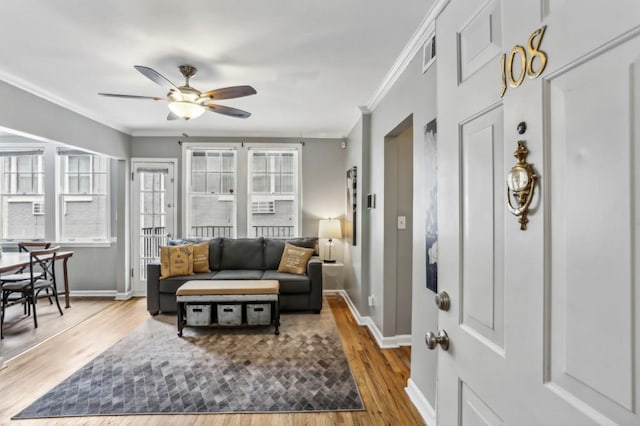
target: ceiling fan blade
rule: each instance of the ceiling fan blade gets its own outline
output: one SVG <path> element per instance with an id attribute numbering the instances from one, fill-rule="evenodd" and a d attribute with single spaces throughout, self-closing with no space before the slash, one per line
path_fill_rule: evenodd
<path id="1" fill-rule="evenodd" d="M 172 120 L 178 120 L 182 118 L 172 112 L 169 112 L 168 117 L 167 115 L 167 120 L 171 121 Z"/>
<path id="2" fill-rule="evenodd" d="M 201 94 L 200 98 L 208 98 L 216 100 L 223 99 L 228 99 L 242 97 L 252 95 L 257 93 L 253 87 L 246 85 L 241 86 L 235 86 L 217 89 L 206 92 Z"/>
<path id="3" fill-rule="evenodd" d="M 134 95 L 115 94 L 107 93 L 97 93 L 100 95 L 110 97 L 124 98 L 133 99 L 139 99 L 160 100 L 166 100 L 165 98 L 161 97 L 142 96 Z"/>
<path id="4" fill-rule="evenodd" d="M 141 73 L 152 81 L 168 90 L 178 90 L 178 88 L 169 80 L 153 69 L 145 66 L 135 65 L 134 67 Z"/>
<path id="5" fill-rule="evenodd" d="M 220 105 L 212 104 L 203 105 L 211 111 L 221 114 L 226 115 L 233 117 L 240 118 L 247 118 L 251 116 L 251 113 L 238 109 L 230 107 Z"/>

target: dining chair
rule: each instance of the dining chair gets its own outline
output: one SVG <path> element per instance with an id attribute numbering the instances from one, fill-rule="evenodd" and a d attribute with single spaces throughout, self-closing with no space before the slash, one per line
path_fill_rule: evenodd
<path id="1" fill-rule="evenodd" d="M 18 243 L 18 252 L 29 252 L 33 250 L 38 250 L 47 249 L 51 246 L 51 242 L 39 241 L 26 241 Z M 0 282 L 10 282 L 21 281 L 26 280 L 31 278 L 30 273 L 25 271 L 27 267 L 24 267 L 11 274 L 0 276 Z"/>
<path id="2" fill-rule="evenodd" d="M 6 308 L 14 304 L 22 302 L 27 304 L 28 307 L 26 315 L 31 314 L 31 308 L 33 311 L 34 327 L 38 328 L 36 307 L 38 294 L 45 290 L 51 290 L 54 299 L 61 316 L 63 314 L 58 297 L 54 266 L 56 255 L 59 250 L 59 246 L 54 246 L 47 249 L 30 251 L 29 274 L 29 279 L 21 281 L 2 283 L 2 294 L 0 318 L 0 338 L 3 338 L 3 330 Z"/>

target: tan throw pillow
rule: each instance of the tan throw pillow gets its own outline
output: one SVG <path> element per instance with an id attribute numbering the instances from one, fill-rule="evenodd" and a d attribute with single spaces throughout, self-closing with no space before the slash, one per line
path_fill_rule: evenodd
<path id="1" fill-rule="evenodd" d="M 198 244 L 193 244 L 193 273 L 207 273 L 211 272 L 209 268 L 209 242 Z"/>
<path id="2" fill-rule="evenodd" d="M 189 245 L 181 245 L 179 246 L 161 246 L 160 249 L 161 271 L 161 279 L 174 276 L 193 275 L 193 246 Z"/>
<path id="3" fill-rule="evenodd" d="M 298 247 L 288 243 L 285 243 L 285 247 L 283 253 L 278 269 L 278 272 L 284 272 L 302 275 L 306 274 L 307 263 L 314 252 L 314 249 L 304 248 Z"/>

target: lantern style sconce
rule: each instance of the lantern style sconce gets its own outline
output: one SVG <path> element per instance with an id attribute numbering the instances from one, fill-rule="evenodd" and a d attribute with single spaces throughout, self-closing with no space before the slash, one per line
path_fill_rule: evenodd
<path id="1" fill-rule="evenodd" d="M 533 198 L 537 177 L 533 169 L 533 165 L 526 162 L 526 158 L 529 152 L 524 143 L 521 139 L 518 143 L 518 147 L 514 153 L 514 157 L 517 159 L 517 163 L 509 172 L 506 179 L 507 187 L 507 204 L 510 212 L 519 218 L 520 230 L 526 230 L 528 221 L 527 217 L 530 204 Z M 513 206 L 512 199 L 515 200 L 517 207 Z"/>

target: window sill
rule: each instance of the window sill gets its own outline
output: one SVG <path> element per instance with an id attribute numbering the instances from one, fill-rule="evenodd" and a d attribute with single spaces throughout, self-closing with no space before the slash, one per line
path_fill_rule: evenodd
<path id="1" fill-rule="evenodd" d="M 110 247 L 114 245 L 116 241 L 115 237 L 114 239 L 109 240 L 89 241 L 57 241 L 53 244 L 66 248 L 71 248 L 78 247 L 76 248 L 88 247 L 105 248 Z"/>

